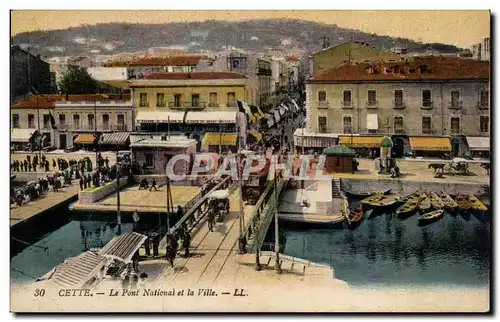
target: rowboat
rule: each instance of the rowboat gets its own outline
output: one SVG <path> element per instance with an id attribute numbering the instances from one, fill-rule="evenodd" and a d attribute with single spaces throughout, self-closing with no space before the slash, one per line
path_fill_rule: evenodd
<path id="1" fill-rule="evenodd" d="M 355 210 L 350 212 L 349 219 L 349 223 L 351 224 L 355 224 L 361 222 L 364 216 L 364 213 L 363 206 L 360 204 Z"/>
<path id="2" fill-rule="evenodd" d="M 469 205 L 473 210 L 482 211 L 487 211 L 488 209 L 478 198 L 473 195 L 472 195 L 470 196 L 469 197 Z"/>
<path id="3" fill-rule="evenodd" d="M 438 196 L 438 194 L 433 191 L 431 191 L 430 194 L 430 200 L 431 204 L 434 209 L 443 209 L 444 207 L 444 203 L 442 199 Z"/>
<path id="4" fill-rule="evenodd" d="M 376 194 L 362 200 L 360 203 L 364 205 L 369 205 L 374 202 L 381 200 L 384 196 L 384 194 L 382 193 L 376 193 Z"/>
<path id="5" fill-rule="evenodd" d="M 391 195 L 389 196 L 384 196 L 380 199 L 379 200 L 367 203 L 369 206 L 379 208 L 383 208 L 392 206 L 398 203 L 399 203 L 402 198 L 400 195 Z"/>
<path id="6" fill-rule="evenodd" d="M 437 220 L 443 216 L 444 212 L 442 209 L 437 209 L 439 210 L 434 210 L 434 211 L 423 214 L 418 218 L 419 222 L 419 224 L 423 224 L 432 222 Z"/>
<path id="7" fill-rule="evenodd" d="M 428 197 L 425 193 L 421 193 L 423 194 L 420 194 L 420 198 L 418 204 L 419 209 L 425 212 L 431 209 L 431 203 L 429 198 Z"/>
<path id="8" fill-rule="evenodd" d="M 444 204 L 444 208 L 448 210 L 449 211 L 456 209 L 458 206 L 458 205 L 453 198 L 449 195 L 443 192 L 441 195 L 441 199 L 443 200 Z"/>
<path id="9" fill-rule="evenodd" d="M 413 196 L 413 198 L 408 200 L 402 205 L 398 207 L 396 211 L 396 215 L 400 216 L 400 217 L 411 214 L 415 211 L 418 205 L 419 198 L 417 196 Z"/>
<path id="10" fill-rule="evenodd" d="M 390 194 L 390 193 L 392 189 L 388 189 L 383 191 L 374 191 L 366 192 L 368 191 L 360 192 L 354 192 L 349 190 L 343 189 L 343 190 L 346 194 L 351 196 L 354 197 L 367 197 L 375 195 L 379 193 L 383 193 L 385 195 Z"/>
<path id="11" fill-rule="evenodd" d="M 464 195 L 457 194 L 455 200 L 459 209 L 463 210 L 467 210 L 470 209 L 470 204 L 468 196 Z"/>

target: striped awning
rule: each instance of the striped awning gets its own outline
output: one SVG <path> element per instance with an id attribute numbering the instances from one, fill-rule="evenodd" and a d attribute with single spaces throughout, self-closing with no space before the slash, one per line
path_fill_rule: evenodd
<path id="1" fill-rule="evenodd" d="M 256 138 L 259 143 L 262 139 L 262 134 L 259 132 L 255 130 L 250 130 L 249 133 Z"/>
<path id="2" fill-rule="evenodd" d="M 81 288 L 105 265 L 107 261 L 106 257 L 88 251 L 78 256 L 67 259 L 65 262 L 56 267 L 55 271 L 51 277 L 50 281 L 64 288 L 70 287 Z"/>
<path id="3" fill-rule="evenodd" d="M 121 145 L 125 145 L 129 139 L 131 133 L 127 132 L 117 132 L 115 133 L 105 133 L 101 136 L 101 140 L 100 144 Z"/>
<path id="4" fill-rule="evenodd" d="M 282 119 L 281 118 L 280 114 L 278 110 L 274 110 L 274 113 L 273 111 L 274 115 L 275 123 L 280 123 L 278 122 Z"/>
<path id="5" fill-rule="evenodd" d="M 270 128 L 275 124 L 275 120 L 273 115 L 267 114 L 266 116 L 267 124 L 268 128 Z"/>
<path id="6" fill-rule="evenodd" d="M 251 123 L 255 123 L 257 120 L 256 116 L 253 113 L 251 109 L 251 107 L 248 103 L 240 101 L 236 102 L 238 103 L 239 111 L 245 113 L 248 117 L 248 118 Z"/>
<path id="7" fill-rule="evenodd" d="M 232 146 L 236 146 L 238 137 L 238 133 L 223 133 L 207 132 L 204 136 L 202 143 L 202 145 L 207 146 L 211 145 Z"/>
<path id="8" fill-rule="evenodd" d="M 256 106 L 252 105 L 250 105 L 250 108 L 253 115 L 257 120 L 260 120 L 263 116 L 259 113 L 261 113 L 260 109 Z"/>
<path id="9" fill-rule="evenodd" d="M 296 101 L 292 99 L 292 104 L 294 105 L 295 111 L 296 112 L 298 112 L 300 109 L 296 102 L 294 102 Z"/>
<path id="10" fill-rule="evenodd" d="M 115 237 L 100 250 L 99 255 L 106 257 L 120 260 L 126 263 L 130 263 L 134 255 L 148 237 L 144 235 L 134 232 L 129 232 L 122 235 Z"/>
<path id="11" fill-rule="evenodd" d="M 474 151 L 489 151 L 490 149 L 490 138 L 488 137 L 468 137 L 470 136 L 466 137 L 468 143 L 469 149 L 469 150 Z"/>
<path id="12" fill-rule="evenodd" d="M 136 122 L 141 123 L 183 123 L 184 119 L 185 112 L 177 112 L 155 111 L 138 111 L 136 118 Z"/>
<path id="13" fill-rule="evenodd" d="M 236 117 L 237 111 L 223 111 L 217 112 L 219 111 L 207 112 L 189 111 L 186 116 L 185 123 L 217 123 L 232 124 L 236 123 Z"/>
<path id="14" fill-rule="evenodd" d="M 281 106 L 280 105 L 279 112 L 280 116 L 281 116 L 285 115 L 287 110 L 286 109 L 285 107 Z"/>
<path id="15" fill-rule="evenodd" d="M 32 137 L 37 131 L 36 129 L 23 129 L 13 128 L 15 129 L 11 129 L 11 136 L 10 138 L 11 142 L 16 142 L 25 143 L 29 142 Z"/>
<path id="16" fill-rule="evenodd" d="M 382 136 L 339 136 L 339 145 L 343 145 L 347 146 L 351 148 L 377 148 L 381 145 L 383 138 Z"/>
<path id="17" fill-rule="evenodd" d="M 450 137 L 410 137 L 410 145 L 412 150 L 419 151 L 446 151 L 448 152 L 452 150 L 451 148 Z"/>
<path id="18" fill-rule="evenodd" d="M 95 138 L 94 134 L 81 134 L 77 136 L 78 137 L 74 140 L 74 144 L 94 144 L 95 140 Z"/>

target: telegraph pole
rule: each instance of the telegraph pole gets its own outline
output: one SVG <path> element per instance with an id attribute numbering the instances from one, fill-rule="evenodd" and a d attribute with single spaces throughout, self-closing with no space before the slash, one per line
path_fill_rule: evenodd
<path id="1" fill-rule="evenodd" d="M 275 157 L 275 167 L 274 172 L 275 170 L 274 185 L 274 197 L 275 225 L 275 256 L 276 258 L 275 269 L 278 274 L 281 274 L 282 272 L 280 264 L 279 253 L 279 241 L 278 212 L 278 191 L 277 193 L 278 185 L 278 181 L 276 168 L 277 166 L 277 162 Z"/>
<path id="2" fill-rule="evenodd" d="M 118 235 L 122 234 L 121 233 L 121 218 L 120 199 L 120 163 L 118 160 L 119 154 L 117 148 L 116 155 L 116 165 L 117 185 L 117 217 L 118 231 Z"/>

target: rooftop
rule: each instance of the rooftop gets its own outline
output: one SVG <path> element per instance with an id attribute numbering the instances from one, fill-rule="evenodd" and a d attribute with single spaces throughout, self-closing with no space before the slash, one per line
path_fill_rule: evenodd
<path id="1" fill-rule="evenodd" d="M 247 77 L 241 74 L 236 73 L 232 72 L 195 72 L 193 73 L 156 73 L 150 74 L 145 76 L 145 79 L 171 80 L 184 80 L 195 79 L 199 80 L 222 79 L 246 79 Z"/>
<path id="2" fill-rule="evenodd" d="M 59 94 L 42 94 L 38 95 L 33 95 L 20 102 L 16 103 L 11 106 L 12 109 L 53 109 L 57 103 L 71 102 L 94 101 L 98 102 L 113 101 L 126 101 L 130 100 L 130 94 L 74 94 L 66 96 Z"/>
<path id="3" fill-rule="evenodd" d="M 424 57 L 414 57 L 402 62 L 367 62 L 341 65 L 316 76 L 311 80 L 311 83 L 354 81 L 392 81 L 439 80 L 487 80 L 490 76 L 489 67 L 489 62 L 466 59 L 462 59 L 458 57 L 432 56 L 426 56 Z"/>
<path id="4" fill-rule="evenodd" d="M 132 61 L 114 61 L 108 62 L 103 65 L 106 67 L 128 67 L 151 66 L 197 66 L 202 59 L 206 59 L 206 56 L 196 56 L 182 56 L 160 57 L 153 57 L 139 58 Z"/>

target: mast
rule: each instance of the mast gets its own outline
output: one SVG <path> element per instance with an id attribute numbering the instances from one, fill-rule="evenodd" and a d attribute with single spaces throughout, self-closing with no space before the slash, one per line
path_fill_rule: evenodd
<path id="1" fill-rule="evenodd" d="M 242 155 L 242 138 L 240 134 L 238 154 L 238 164 L 237 168 L 238 172 L 239 197 L 240 214 L 239 215 L 239 230 L 240 234 L 239 241 L 239 248 L 238 253 L 245 253 L 245 246 L 243 243 L 243 238 L 244 216 L 244 212 L 243 195 L 242 191 L 243 189 L 242 176 L 243 172 Z M 241 135 L 241 129 L 240 132 Z"/>
<path id="2" fill-rule="evenodd" d="M 278 191 L 277 193 L 278 186 L 277 167 L 277 161 L 275 157 L 275 165 L 274 169 L 275 173 L 274 182 L 274 197 L 275 227 L 275 259 L 276 257 L 275 269 L 278 274 L 282 273 L 280 265 L 279 252 L 279 237 L 278 216 Z"/>
<path id="3" fill-rule="evenodd" d="M 169 140 L 170 138 L 170 116 L 168 116 L 167 121 L 167 136 Z"/>
<path id="4" fill-rule="evenodd" d="M 118 154 L 118 149 L 117 147 L 116 156 L 116 165 L 117 185 L 117 217 L 118 231 L 118 235 L 122 234 L 121 233 L 121 218 L 120 199 L 120 170 L 119 172 L 120 167 L 120 163 L 118 160 L 119 155 Z"/>
<path id="5" fill-rule="evenodd" d="M 222 139 L 221 126 L 222 121 L 220 118 L 219 123 L 219 155 L 221 155 L 221 148 L 222 144 L 221 143 Z"/>

